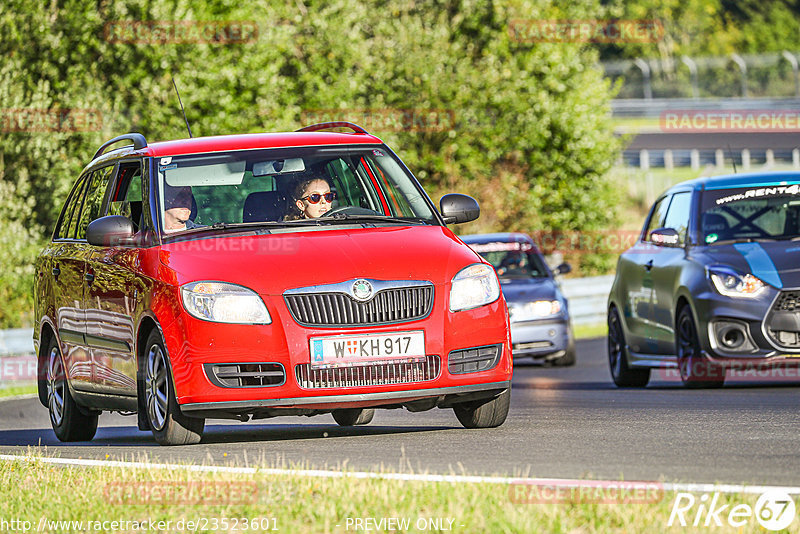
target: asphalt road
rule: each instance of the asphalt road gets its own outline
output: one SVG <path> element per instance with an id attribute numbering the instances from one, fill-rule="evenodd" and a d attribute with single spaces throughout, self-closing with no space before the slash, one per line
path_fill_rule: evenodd
<path id="1" fill-rule="evenodd" d="M 0 453 L 24 453 L 28 447 L 41 445 L 46 454 L 70 457 L 141 460 L 250 465 L 262 462 L 275 467 L 294 465 L 318 468 L 386 469 L 418 472 L 571 478 L 578 477 L 685 482 L 800 485 L 800 380 L 738 381 L 720 390 L 685 390 L 675 378 L 660 375 L 644 390 L 619 390 L 612 385 L 607 367 L 604 339 L 578 342 L 578 364 L 571 368 L 546 368 L 517 361 L 513 383 L 511 412 L 505 425 L 497 429 L 467 430 L 461 427 L 451 410 L 436 410 L 414 414 L 399 410 L 378 411 L 371 425 L 348 430 L 337 426 L 329 415 L 311 418 L 289 417 L 247 423 L 207 420 L 205 437 L 198 446 L 158 447 L 148 433 L 137 431 L 133 417 L 102 414 L 97 436 L 92 442 L 66 445 L 59 443 L 50 429 L 47 411 L 34 399 L 0 401 Z"/>

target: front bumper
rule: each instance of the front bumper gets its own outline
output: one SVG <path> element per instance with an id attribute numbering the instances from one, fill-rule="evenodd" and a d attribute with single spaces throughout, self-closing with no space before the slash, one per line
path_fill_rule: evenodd
<path id="1" fill-rule="evenodd" d="M 759 298 L 751 299 L 736 299 L 709 292 L 699 295 L 695 299 L 695 315 L 698 322 L 698 330 L 703 351 L 709 360 L 722 367 L 729 369 L 784 367 L 792 367 L 800 365 L 800 347 L 788 345 L 782 347 L 774 329 L 777 324 L 773 310 L 776 301 L 783 291 L 771 288 L 769 292 Z"/>
<path id="2" fill-rule="evenodd" d="M 512 386 L 510 380 L 500 382 L 439 388 L 431 388 L 403 391 L 329 395 L 311 397 L 266 399 L 258 400 L 203 403 L 190 403 L 181 405 L 181 411 L 191 416 L 200 417 L 222 417 L 247 420 L 251 414 L 254 419 L 284 415 L 315 415 L 343 408 L 406 408 L 412 411 L 422 411 L 436 407 L 445 408 L 461 403 L 494 398 Z"/>
<path id="3" fill-rule="evenodd" d="M 428 317 L 406 323 L 365 327 L 306 327 L 294 322 L 281 298 L 266 299 L 272 323 L 268 325 L 243 325 L 211 323 L 180 313 L 175 321 L 163 329 L 165 344 L 169 354 L 177 400 L 182 410 L 211 417 L 240 416 L 245 413 L 260 416 L 297 413 L 306 414 L 320 413 L 343 407 L 389 406 L 433 407 L 457 400 L 462 394 L 492 396 L 507 388 L 512 374 L 510 335 L 505 303 L 502 298 L 493 303 L 476 309 L 453 313 L 444 309 L 444 302 L 437 301 Z M 391 333 L 424 330 L 427 361 L 437 363 L 425 369 L 404 368 L 402 382 L 378 379 L 371 375 L 369 380 L 310 380 L 307 371 L 311 358 L 309 341 L 311 337 L 376 333 Z M 240 371 L 256 372 L 263 381 L 237 387 L 225 386 L 226 380 L 209 375 L 209 368 L 240 365 Z M 490 345 L 499 346 L 499 355 L 491 367 L 475 364 L 472 353 L 451 368 L 449 358 L 452 352 Z M 283 369 L 284 376 L 269 384 L 269 375 Z"/>
<path id="4" fill-rule="evenodd" d="M 568 348 L 570 337 L 569 320 L 563 319 L 543 320 L 511 323 L 512 350 L 514 358 L 525 357 L 539 358 L 556 357 L 563 354 Z"/>

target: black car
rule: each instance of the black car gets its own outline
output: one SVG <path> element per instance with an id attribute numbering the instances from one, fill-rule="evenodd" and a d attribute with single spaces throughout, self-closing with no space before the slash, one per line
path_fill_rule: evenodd
<path id="1" fill-rule="evenodd" d="M 775 369 L 800 365 L 800 178 L 800 173 L 751 173 L 698 179 L 675 185 L 655 201 L 637 243 L 620 257 L 608 305 L 608 357 L 613 381 L 619 386 L 646 386 L 652 368 L 676 368 L 684 385 L 692 387 L 720 387 L 724 384 L 727 369 Z"/>
<path id="2" fill-rule="evenodd" d="M 529 357 L 555 365 L 564 366 L 574 365 L 576 359 L 574 342 L 568 310 L 568 303 L 535 243 L 528 235 L 520 233 L 497 233 L 460 236 L 460 238 L 494 266 L 500 280 L 502 291 L 509 307 L 512 341 L 512 354 L 515 359 Z M 556 270 L 557 274 L 570 272 L 570 266 L 564 262 Z"/>

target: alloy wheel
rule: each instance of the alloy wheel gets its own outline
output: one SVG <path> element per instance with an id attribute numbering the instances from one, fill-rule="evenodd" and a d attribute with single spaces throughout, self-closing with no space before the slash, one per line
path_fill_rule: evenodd
<path id="1" fill-rule="evenodd" d="M 58 349 L 54 346 L 51 350 L 49 355 L 47 371 L 47 392 L 48 406 L 52 423 L 56 427 L 60 426 L 63 419 L 66 382 L 65 381 L 63 367 Z"/>
<path id="2" fill-rule="evenodd" d="M 145 398 L 148 416 L 150 423 L 155 430 L 159 431 L 163 429 L 166 423 L 168 407 L 168 386 L 166 362 L 163 351 L 158 344 L 153 344 L 149 349 L 146 363 L 145 386 Z"/>

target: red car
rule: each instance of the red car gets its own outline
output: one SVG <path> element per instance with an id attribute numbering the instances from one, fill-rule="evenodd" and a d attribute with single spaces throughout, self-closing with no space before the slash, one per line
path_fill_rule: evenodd
<path id="1" fill-rule="evenodd" d="M 39 399 L 49 410 L 53 428 L 60 441 L 91 440 L 101 411 L 136 412 L 140 430 L 151 430 L 159 444 L 199 443 L 206 418 L 254 419 L 284 415 L 332 414 L 339 425 L 367 424 L 376 409 L 404 407 L 412 412 L 451 407 L 464 427 L 496 427 L 505 421 L 509 406 L 512 363 L 507 309 L 493 268 L 445 226 L 477 219 L 480 209 L 472 197 L 450 193 L 441 199 L 439 212 L 401 160 L 377 138 L 351 123 L 324 123 L 293 132 L 196 138 L 148 144 L 142 134 L 125 134 L 103 144 L 73 186 L 49 244 L 37 260 L 35 343 L 39 357 Z M 106 152 L 110 146 L 123 140 L 133 144 Z M 324 131 L 348 127 L 353 133 Z"/>

